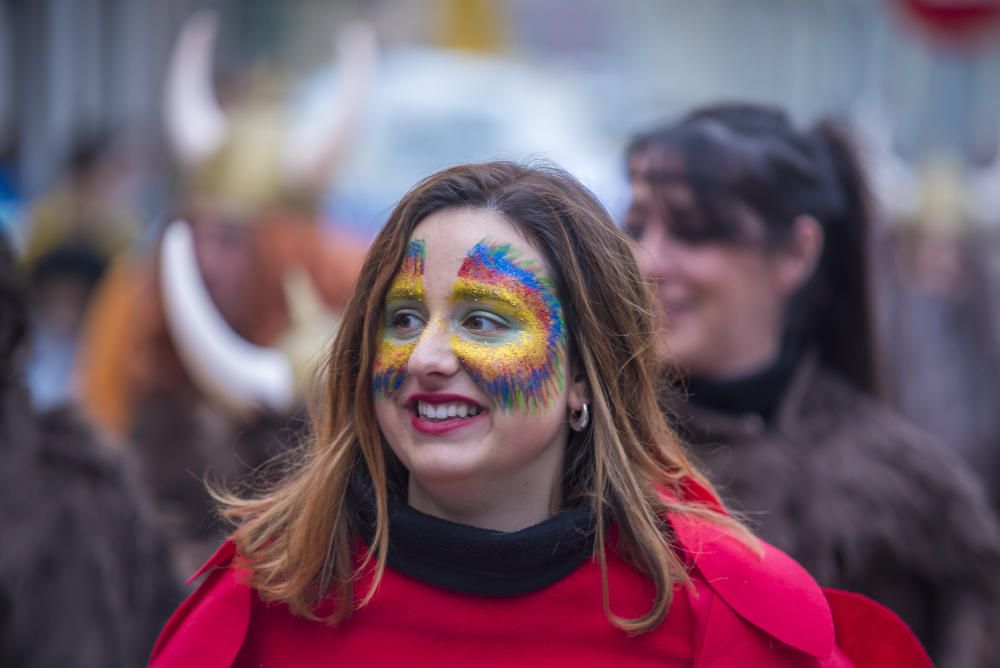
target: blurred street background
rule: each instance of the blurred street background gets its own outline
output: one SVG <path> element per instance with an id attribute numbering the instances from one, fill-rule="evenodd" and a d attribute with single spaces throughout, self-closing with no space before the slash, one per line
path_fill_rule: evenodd
<path id="1" fill-rule="evenodd" d="M 627 137 L 703 103 L 738 100 L 778 104 L 804 125 L 828 115 L 846 124 L 865 163 L 879 217 L 874 260 L 886 390 L 891 401 L 914 422 L 932 431 L 961 453 L 997 494 L 996 450 L 1000 447 L 1000 93 L 1000 5 L 990 2 L 947 3 L 930 0 L 389 0 L 5 0 L 0 3 L 0 220 L 20 249 L 32 282 L 37 331 L 28 376 L 37 405 L 51 406 L 80 396 L 78 344 L 96 287 L 121 252 L 152 247 L 164 224 L 189 208 L 192 178 L 170 143 L 165 111 L 168 65 L 183 26 L 198 10 L 215 9 L 218 29 L 204 92 L 229 111 L 281 89 L 281 112 L 289 129 L 323 118 L 327 92 L 352 85 L 338 65 L 335 34 L 356 20 L 370 25 L 375 42 L 374 72 L 335 162 L 318 186 L 317 211 L 324 227 L 363 247 L 407 188 L 436 169 L 460 162 L 497 158 L 553 160 L 580 177 L 619 218 L 628 197 L 622 153 Z M 83 235 L 90 245 L 63 243 Z"/>
<path id="2" fill-rule="evenodd" d="M 0 550 L 0 663 L 15 665 L 139 666 L 182 591 L 180 583 L 208 558 L 229 530 L 204 483 L 273 482 L 267 463 L 304 441 L 316 367 L 352 294 L 367 247 L 401 196 L 419 180 L 448 165 L 494 159 L 555 161 L 591 188 L 621 224 L 631 196 L 623 152 L 630 138 L 706 104 L 751 101 L 784 109 L 801 129 L 831 118 L 847 132 L 866 171 L 875 223 L 870 241 L 881 397 L 959 456 L 1000 510 L 1000 3 L 995 0 L 0 0 L 0 431 L 0 515 L 6 531 Z M 886 525 L 921 506 L 938 509 L 975 557 L 994 560 L 967 507 L 918 487 Z M 979 494 L 971 475 L 951 457 L 933 470 Z M 987 643 L 965 642 L 948 633 L 942 640 L 969 654 Z M 923 525 L 935 545 L 943 532 Z"/>

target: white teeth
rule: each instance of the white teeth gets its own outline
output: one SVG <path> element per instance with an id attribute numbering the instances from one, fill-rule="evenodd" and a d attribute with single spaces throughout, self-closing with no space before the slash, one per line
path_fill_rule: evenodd
<path id="1" fill-rule="evenodd" d="M 457 402 L 445 404 L 433 404 L 422 401 L 417 401 L 417 411 L 418 415 L 427 419 L 436 420 L 458 417 L 462 418 L 475 416 L 480 413 L 479 407 L 471 404 Z"/>

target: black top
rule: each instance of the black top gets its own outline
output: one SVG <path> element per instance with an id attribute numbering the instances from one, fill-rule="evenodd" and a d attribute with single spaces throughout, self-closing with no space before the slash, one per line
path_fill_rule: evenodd
<path id="1" fill-rule="evenodd" d="M 582 564 L 593 552 L 595 525 L 591 508 L 586 503 L 563 511 L 539 524 L 510 533 L 463 525 L 427 515 L 409 506 L 390 494 L 388 566 L 423 582 L 458 592 L 488 596 L 515 596 L 537 591 L 564 578 Z M 353 485 L 353 501 L 357 503 L 361 519 L 360 534 L 369 544 L 374 536 L 374 497 L 370 489 L 357 493 L 358 487 Z"/>
<path id="2" fill-rule="evenodd" d="M 755 414 L 761 416 L 767 424 L 771 424 L 800 359 L 800 346 L 786 343 L 773 363 L 761 370 L 735 379 L 717 380 L 693 376 L 689 377 L 685 383 L 689 400 L 693 403 L 708 409 L 727 414 Z"/>

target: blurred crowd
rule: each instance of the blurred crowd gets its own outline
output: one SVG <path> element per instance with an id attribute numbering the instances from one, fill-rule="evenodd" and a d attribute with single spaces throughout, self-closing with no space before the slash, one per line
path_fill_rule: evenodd
<path id="1" fill-rule="evenodd" d="M 475 144 L 478 157 L 547 158 L 565 166 L 593 189 L 628 231 L 627 206 L 636 194 L 623 140 L 689 110 L 674 100 L 643 118 L 595 118 L 578 90 L 552 72 L 544 76 L 505 47 L 498 2 L 437 2 L 439 35 L 428 45 L 386 49 L 383 35 L 353 3 L 344 3 L 347 19 L 327 27 L 330 66 L 293 78 L 275 62 L 218 72 L 217 55 L 238 10 L 191 12 L 175 35 L 158 81 L 162 104 L 153 139 L 111 122 L 78 126 L 43 187 L 26 187 L 22 138 L 0 126 L 0 366 L 4 370 L 0 409 L 0 663 L 7 665 L 131 666 L 144 664 L 156 633 L 184 594 L 183 580 L 208 558 L 227 528 L 213 511 L 212 488 L 266 486 L 281 470 L 281 455 L 307 434 L 309 397 L 322 390 L 312 373 L 351 296 L 373 227 L 407 186 L 454 157 L 448 147 Z M 871 219 L 867 256 L 840 257 L 844 277 L 865 264 L 864 299 L 870 300 L 873 360 L 863 389 L 945 452 L 934 480 L 960 478 L 982 510 L 949 506 L 948 526 L 968 524 L 970 539 L 948 557 L 963 565 L 962 549 L 990 559 L 1000 499 L 1000 104 L 991 118 L 994 139 L 965 154 L 944 142 L 919 154 L 900 152 L 893 115 L 874 102 L 877 85 L 860 93 L 849 114 L 839 114 L 837 127 L 860 160 Z M 943 23 L 921 2 L 912 3 L 910 40 L 951 53 L 955 40 L 1000 43 L 989 13 Z M 970 647 L 984 639 L 968 636 L 966 647 L 924 635 L 942 665 L 991 665 Z M 904 489 L 912 508 L 948 506 L 933 483 Z M 968 610 L 939 603 L 923 611 L 914 626 L 937 629 L 935 615 L 964 615 Z M 557 15 L 567 3 L 547 14 L 521 8 L 523 23 Z M 462 94 L 435 90 L 441 80 L 457 82 Z M 855 330 L 833 328 L 826 334 L 852 338 Z M 823 466 L 852 466 L 841 454 Z M 170 167 L 151 171 L 151 153 Z M 602 14 L 585 1 L 583 17 Z M 827 287 L 848 291 L 850 278 Z M 8 2 L 12 26 L 21 12 Z"/>

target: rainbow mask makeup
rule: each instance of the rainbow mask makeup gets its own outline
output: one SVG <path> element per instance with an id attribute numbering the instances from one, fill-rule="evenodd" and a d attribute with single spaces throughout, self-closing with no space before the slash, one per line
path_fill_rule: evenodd
<path id="1" fill-rule="evenodd" d="M 509 244 L 490 244 L 483 240 L 470 250 L 460 266 L 450 299 L 452 310 L 449 326 L 453 351 L 470 376 L 503 409 L 532 411 L 549 403 L 554 395 L 562 390 L 565 381 L 561 366 L 561 349 L 565 348 L 565 334 L 562 310 L 550 279 L 536 270 L 532 262 L 518 262 L 516 253 Z M 421 337 L 398 339 L 385 324 L 375 362 L 373 388 L 376 394 L 388 395 L 398 391 L 406 377 L 409 359 Z M 387 294 L 386 303 L 408 302 L 416 306 L 425 302 L 423 279 L 426 250 L 424 240 L 412 240 L 401 267 Z M 489 335 L 466 328 L 467 318 L 483 318 L 495 323 Z"/>
<path id="2" fill-rule="evenodd" d="M 376 394 L 391 394 L 400 388 L 406 376 L 406 371 L 409 358 L 416 345 L 416 340 L 402 342 L 395 339 L 384 327 L 380 345 L 376 355 L 373 376 L 373 388 Z M 426 252 L 424 239 L 415 239 L 410 242 L 399 271 L 393 281 L 387 294 L 386 303 L 401 300 L 416 302 L 424 302 L 423 278 Z"/>
<path id="3" fill-rule="evenodd" d="M 564 380 L 560 362 L 560 348 L 564 348 L 565 335 L 562 309 L 550 279 L 537 271 L 530 262 L 520 262 L 509 244 L 487 244 L 484 239 L 471 250 L 461 265 L 452 296 L 452 302 L 465 301 L 478 304 L 506 320 L 510 330 L 496 338 L 479 337 L 462 331 L 451 336 L 454 351 L 474 380 L 504 409 L 533 410 L 548 403 L 563 387 Z"/>

